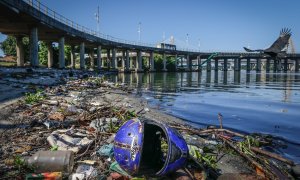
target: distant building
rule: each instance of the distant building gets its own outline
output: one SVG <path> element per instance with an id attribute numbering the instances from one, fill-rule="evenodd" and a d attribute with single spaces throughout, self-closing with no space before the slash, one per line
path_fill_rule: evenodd
<path id="1" fill-rule="evenodd" d="M 167 49 L 172 50 L 176 50 L 176 45 L 163 43 L 159 43 L 158 45 L 157 43 L 157 48 Z"/>

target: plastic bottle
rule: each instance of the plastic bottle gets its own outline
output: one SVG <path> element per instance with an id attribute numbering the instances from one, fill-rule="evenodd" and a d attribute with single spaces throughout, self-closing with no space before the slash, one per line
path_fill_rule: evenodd
<path id="1" fill-rule="evenodd" d="M 72 173 L 74 162 L 74 153 L 71 151 L 38 151 L 38 152 L 34 154 L 34 155 L 27 159 L 28 164 L 33 165 L 34 169 L 36 173 L 51 172 L 60 172 L 69 174 Z"/>

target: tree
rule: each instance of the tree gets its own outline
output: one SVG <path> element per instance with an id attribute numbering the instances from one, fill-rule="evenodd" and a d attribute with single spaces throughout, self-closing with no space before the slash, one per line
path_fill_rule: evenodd
<path id="1" fill-rule="evenodd" d="M 7 36 L 7 37 L 0 45 L 0 47 L 3 51 L 5 55 L 17 56 L 16 49 L 16 38 L 12 36 Z M 28 61 L 29 59 L 29 39 L 28 37 L 24 37 L 22 40 L 24 49 L 24 57 L 25 61 Z"/>

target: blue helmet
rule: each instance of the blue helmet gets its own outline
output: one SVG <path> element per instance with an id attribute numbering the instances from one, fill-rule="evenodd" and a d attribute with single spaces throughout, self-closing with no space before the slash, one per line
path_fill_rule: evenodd
<path id="1" fill-rule="evenodd" d="M 165 124 L 145 119 L 141 120 L 136 118 L 128 121 L 120 128 L 115 137 L 114 146 L 114 151 L 115 159 L 124 170 L 131 175 L 146 174 L 156 175 L 160 176 L 176 170 L 185 165 L 188 154 L 188 148 L 186 142 L 178 132 Z"/>

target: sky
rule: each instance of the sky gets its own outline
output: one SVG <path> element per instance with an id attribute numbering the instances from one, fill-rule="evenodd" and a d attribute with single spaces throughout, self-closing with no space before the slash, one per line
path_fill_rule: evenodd
<path id="1" fill-rule="evenodd" d="M 156 44 L 173 36 L 177 47 L 187 48 L 186 47 L 203 51 L 243 51 L 242 47 L 245 46 L 256 49 L 269 47 L 277 38 L 281 29 L 285 27 L 291 28 L 293 33 L 292 37 L 296 50 L 300 52 L 300 1 L 298 0 L 186 0 L 93 0 L 39 0 L 45 5 L 66 17 L 93 30 L 97 30 L 97 23 L 95 17 L 98 5 L 100 9 L 100 33 L 107 34 L 122 39 L 134 41 L 139 41 L 138 27 L 140 22 L 141 34 L 140 32 L 141 42 Z M 4 38 L 0 36 L 0 41 Z"/>

